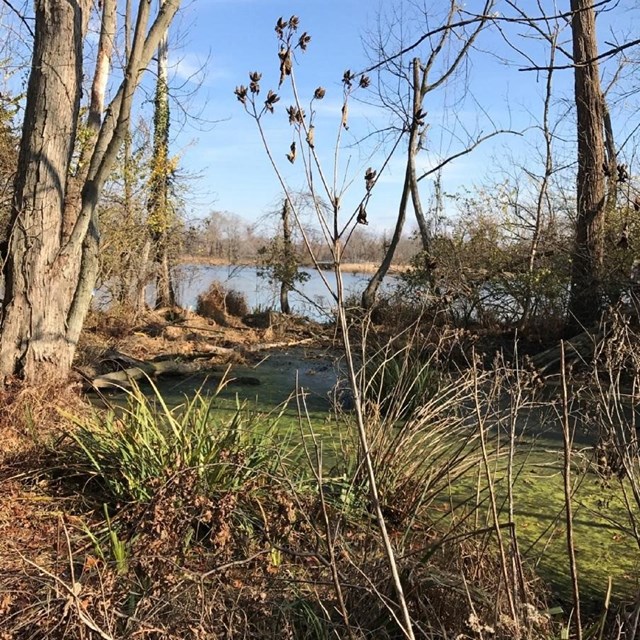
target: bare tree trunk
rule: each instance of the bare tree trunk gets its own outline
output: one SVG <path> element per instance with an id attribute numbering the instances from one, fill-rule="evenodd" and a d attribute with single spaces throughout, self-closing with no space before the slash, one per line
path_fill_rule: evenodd
<path id="1" fill-rule="evenodd" d="M 412 202 L 418 226 L 424 252 L 428 254 L 431 248 L 431 233 L 423 209 L 420 197 L 417 171 L 416 164 L 416 159 L 420 146 L 420 135 L 411 137 L 408 158 L 408 164 L 410 176 L 410 185 Z M 418 118 L 421 113 L 423 99 L 425 94 L 423 90 L 426 84 L 426 74 L 421 81 L 421 64 L 419 58 L 415 58 L 412 63 L 413 79 L 413 115 L 414 119 Z M 423 126 L 418 123 L 418 126 Z"/>
<path id="2" fill-rule="evenodd" d="M 429 254 L 432 243 L 432 235 L 423 209 L 419 191 L 419 181 L 428 174 L 418 177 L 417 172 L 416 159 L 421 147 L 421 139 L 426 130 L 424 120 L 426 116 L 422 109 L 426 96 L 447 82 L 455 71 L 465 59 L 474 41 L 485 25 L 494 0 L 486 0 L 480 17 L 471 34 L 465 37 L 462 45 L 451 61 L 446 63 L 439 77 L 434 81 L 429 81 L 438 58 L 451 35 L 455 33 L 454 25 L 456 16 L 460 10 L 459 3 L 454 0 L 450 0 L 447 15 L 438 40 L 434 43 L 424 65 L 417 56 L 411 63 L 411 104 L 406 106 L 407 118 L 403 133 L 409 133 L 405 180 L 399 208 L 399 213 L 392 239 L 382 263 L 368 284 L 362 296 L 362 304 L 365 309 L 372 308 L 380 285 L 387 273 L 400 240 L 406 214 L 406 209 L 409 196 L 412 202 L 424 251 Z M 404 73 L 397 69 L 394 74 L 404 79 Z M 469 152 L 476 145 L 472 145 L 465 153 Z M 384 45 L 380 45 L 380 51 L 384 52 Z M 428 279 L 433 279 L 431 272 Z"/>
<path id="3" fill-rule="evenodd" d="M 168 94 L 168 40 L 166 32 L 158 46 L 158 76 L 156 88 L 154 122 L 154 156 L 152 166 L 151 192 L 149 204 L 150 224 L 156 259 L 156 308 L 175 306 L 175 296 L 171 280 L 170 239 L 172 216 L 170 211 L 169 192 L 169 180 L 171 172 L 169 165 L 169 139 L 170 117 Z M 161 0 L 159 4 L 164 5 L 165 0 Z"/>
<path id="4" fill-rule="evenodd" d="M 579 332 L 581 327 L 593 325 L 599 318 L 602 296 L 602 267 L 604 255 L 605 186 L 603 166 L 605 161 L 603 127 L 604 111 L 598 64 L 596 58 L 598 53 L 594 9 L 590 0 L 571 0 L 572 20 L 573 54 L 575 69 L 575 98 L 577 113 L 578 163 L 576 232 L 572 268 L 572 280 L 567 327 L 569 333 Z"/>
<path id="5" fill-rule="evenodd" d="M 134 308 L 139 311 L 145 308 L 147 302 L 145 292 L 147 285 L 150 281 L 148 268 L 151 263 L 151 239 L 148 235 L 142 248 L 140 262 L 141 270 L 133 277 L 133 298 Z"/>
<path id="6" fill-rule="evenodd" d="M 419 196 L 417 175 L 415 161 L 420 144 L 420 130 L 423 125 L 421 118 L 422 97 L 420 71 L 420 60 L 416 58 L 412 61 L 413 81 L 413 95 L 407 154 L 407 159 L 404 184 L 399 206 L 398 216 L 393 235 L 381 264 L 376 272 L 372 277 L 362 295 L 362 306 L 366 309 L 371 309 L 375 302 L 377 292 L 392 263 L 394 255 L 400 240 L 406 217 L 406 211 L 409 199 L 411 196 L 423 243 L 428 241 L 428 234 Z"/>
<path id="7" fill-rule="evenodd" d="M 287 267 L 291 266 L 293 270 L 297 271 L 297 263 L 293 249 L 291 223 L 290 219 L 291 215 L 289 199 L 285 198 L 283 205 L 282 212 L 283 244 L 284 261 Z M 280 291 L 280 302 L 281 312 L 287 315 L 291 313 L 291 309 L 288 295 L 292 287 L 292 281 L 289 277 L 282 279 Z M 290 269 L 287 268 L 287 275 L 288 277 Z"/>
<path id="8" fill-rule="evenodd" d="M 150 238 L 145 227 L 146 238 L 139 256 L 128 253 L 123 286 L 123 296 L 122 303 L 130 306 L 135 314 L 145 308 L 145 289 L 148 279 L 149 272 Z M 141 218 L 141 213 L 134 200 L 133 190 L 135 177 L 134 172 L 134 163 L 132 157 L 132 140 L 131 123 L 127 123 L 123 152 L 123 179 L 125 216 L 131 221 L 142 228 L 145 223 Z M 132 0 L 125 0 L 124 31 L 126 60 L 130 60 L 132 44 Z"/>
<path id="9" fill-rule="evenodd" d="M 22 139 L 17 172 L 8 259 L 5 266 L 6 291 L 0 340 L 0 372 L 3 377 L 15 373 L 34 378 L 43 361 L 49 369 L 59 366 L 69 371 L 72 355 L 63 330 L 78 276 L 79 256 L 77 250 L 68 262 L 62 263 L 57 259 L 63 239 L 63 221 L 69 176 L 68 171 L 76 135 L 81 95 L 82 71 L 82 44 L 91 1 L 85 0 L 76 7 L 64 2 L 52 3 L 40 0 L 36 4 L 36 26 L 33 65 L 29 81 Z M 47 90 L 41 91 L 46 82 Z"/>
<path id="10" fill-rule="evenodd" d="M 393 235 L 381 264 L 368 283 L 362 295 L 361 305 L 365 309 L 370 309 L 374 306 L 378 290 L 392 263 L 394 255 L 400 240 L 406 216 L 407 207 L 410 195 L 410 170 L 408 162 L 401 196 L 396 224 Z"/>
<path id="11" fill-rule="evenodd" d="M 28 89 L 11 221 L 8 254 L 4 269 L 5 293 L 0 335 L 0 382 L 15 375 L 33 384 L 52 374 L 63 381 L 69 373 L 80 331 L 89 307 L 96 275 L 99 237 L 95 212 L 100 191 L 115 162 L 129 116 L 134 90 L 158 43 L 160 34 L 165 31 L 178 8 L 179 0 L 167 0 L 167 8 L 160 12 L 151 29 L 147 32 L 151 0 L 141 0 L 132 53 L 122 84 L 102 117 L 94 118 L 101 101 L 92 99 L 89 127 L 92 134 L 90 144 L 79 152 L 88 161 L 73 168 L 73 156 L 78 124 L 83 72 L 82 45 L 91 6 L 90 0 L 36 0 L 34 53 Z M 96 80 L 94 88 L 104 86 L 103 80 Z M 108 18 L 103 12 L 103 27 Z"/>

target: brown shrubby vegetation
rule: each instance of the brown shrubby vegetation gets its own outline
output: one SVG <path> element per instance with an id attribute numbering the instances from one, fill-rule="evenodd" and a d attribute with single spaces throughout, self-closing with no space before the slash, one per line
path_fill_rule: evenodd
<path id="1" fill-rule="evenodd" d="M 227 323 L 228 315 L 237 318 L 241 318 L 249 313 L 249 309 L 245 297 L 237 291 L 232 289 L 227 289 L 218 282 L 213 282 L 209 287 L 207 291 L 199 295 L 197 299 L 196 312 L 203 317 L 210 318 L 223 325 Z"/>

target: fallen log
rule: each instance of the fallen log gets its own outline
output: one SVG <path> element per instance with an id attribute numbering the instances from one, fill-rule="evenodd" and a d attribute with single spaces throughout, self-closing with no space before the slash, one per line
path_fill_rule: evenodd
<path id="1" fill-rule="evenodd" d="M 313 343 L 316 339 L 312 337 L 296 340 L 251 344 L 247 345 L 239 344 L 231 348 L 214 345 L 208 345 L 200 350 L 191 353 L 183 354 L 174 354 L 184 360 L 193 360 L 209 358 L 215 356 L 226 357 L 230 357 L 244 356 L 272 349 L 287 348 Z M 164 354 L 161 358 L 166 358 L 168 354 Z"/>
<path id="2" fill-rule="evenodd" d="M 593 358 L 596 346 L 604 337 L 602 332 L 589 332 L 585 331 L 570 339 L 564 342 L 565 365 L 573 365 L 580 362 L 590 364 Z M 532 363 L 537 370 L 543 374 L 560 371 L 561 365 L 561 346 L 559 342 L 558 344 L 536 355 L 531 358 Z"/>
<path id="3" fill-rule="evenodd" d="M 141 363 L 133 367 L 101 375 L 94 378 L 89 382 L 90 386 L 96 389 L 119 388 L 130 388 L 132 380 L 138 380 L 146 378 L 157 378 L 161 376 L 179 376 L 192 374 L 200 369 L 195 363 L 177 362 L 173 360 L 163 360 L 165 361 Z"/>
<path id="4" fill-rule="evenodd" d="M 271 349 L 286 348 L 312 343 L 317 339 L 313 337 L 306 338 L 290 341 L 285 341 L 253 344 L 243 348 L 243 352 L 253 353 Z"/>
<path id="5" fill-rule="evenodd" d="M 313 342 L 315 338 L 306 338 L 297 340 L 247 345 L 238 345 L 234 348 L 221 347 L 216 345 L 209 345 L 206 350 L 190 354 L 180 355 L 181 360 L 169 359 L 153 361 L 142 361 L 117 351 L 113 350 L 107 353 L 107 359 L 120 365 L 130 365 L 125 368 L 93 377 L 88 380 L 86 386 L 97 390 L 104 389 L 131 388 L 131 381 L 149 378 L 153 379 L 165 376 L 183 376 L 205 371 L 195 360 L 217 356 L 228 356 L 246 355 L 272 349 L 293 347 Z M 225 384 L 260 385 L 260 379 L 249 376 L 234 376 L 228 373 L 221 372 L 217 367 L 214 376 L 219 381 L 225 380 Z"/>
<path id="6" fill-rule="evenodd" d="M 162 361 L 142 363 L 136 366 L 119 371 L 107 373 L 96 377 L 89 381 L 87 386 L 97 390 L 106 389 L 130 389 L 134 380 L 154 379 L 165 376 L 183 376 L 198 373 L 206 374 L 210 372 L 209 381 L 215 381 L 217 385 L 223 382 L 227 385 L 261 385 L 260 379 L 252 376 L 235 376 L 229 370 L 221 371 L 218 367 L 214 370 L 203 369 L 195 362 L 178 362 L 174 360 L 166 360 Z"/>

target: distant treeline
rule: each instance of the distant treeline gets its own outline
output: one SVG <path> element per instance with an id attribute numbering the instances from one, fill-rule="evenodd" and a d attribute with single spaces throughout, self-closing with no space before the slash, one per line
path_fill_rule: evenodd
<path id="1" fill-rule="evenodd" d="M 251 222 L 234 213 L 214 211 L 202 220 L 193 222 L 187 228 L 183 251 L 188 255 L 211 259 L 231 264 L 260 261 L 261 250 L 269 245 L 280 233 L 276 220 L 268 221 Z M 354 233 L 346 249 L 344 257 L 345 262 L 364 263 L 380 263 L 387 249 L 390 235 L 385 232 L 379 233 L 367 227 L 359 226 Z M 319 230 L 309 229 L 307 234 L 313 253 L 320 262 L 332 262 L 331 255 Z M 413 235 L 407 235 L 401 242 L 395 256 L 395 263 L 400 264 L 407 264 L 419 249 L 419 244 Z M 301 264 L 310 263 L 309 252 L 302 238 L 296 235 L 294 241 Z"/>

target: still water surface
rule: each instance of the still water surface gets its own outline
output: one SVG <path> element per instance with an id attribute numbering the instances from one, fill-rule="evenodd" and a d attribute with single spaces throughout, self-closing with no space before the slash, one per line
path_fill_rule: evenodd
<path id="1" fill-rule="evenodd" d="M 213 281 L 218 281 L 227 289 L 233 289 L 245 295 L 250 310 L 261 309 L 279 309 L 279 285 L 270 285 L 268 279 L 258 275 L 260 270 L 254 266 L 214 265 L 182 265 L 176 268 L 177 296 L 179 305 L 186 308 L 195 308 L 198 295 L 206 291 Z M 306 282 L 298 284 L 299 291 L 292 291 L 289 296 L 293 312 L 318 321 L 325 321 L 331 319 L 335 301 L 318 273 L 312 269 L 307 269 L 309 277 Z M 360 295 L 368 283 L 369 275 L 361 273 L 343 273 L 343 281 L 347 295 Z M 335 291 L 335 274 L 331 271 L 322 271 L 331 288 Z"/>

